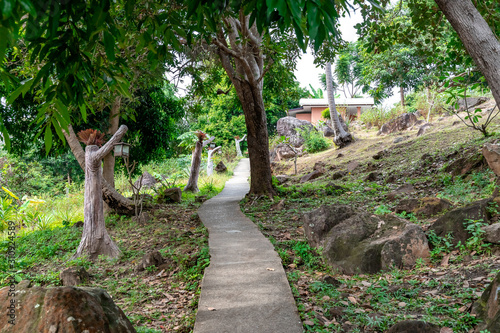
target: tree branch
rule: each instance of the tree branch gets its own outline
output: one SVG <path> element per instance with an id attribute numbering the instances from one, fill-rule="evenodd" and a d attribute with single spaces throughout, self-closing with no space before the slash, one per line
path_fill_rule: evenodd
<path id="1" fill-rule="evenodd" d="M 129 128 L 125 125 L 121 125 L 120 127 L 107 143 L 103 146 L 95 153 L 95 157 L 98 161 L 102 159 L 113 149 L 115 144 L 118 143 L 125 134 Z"/>

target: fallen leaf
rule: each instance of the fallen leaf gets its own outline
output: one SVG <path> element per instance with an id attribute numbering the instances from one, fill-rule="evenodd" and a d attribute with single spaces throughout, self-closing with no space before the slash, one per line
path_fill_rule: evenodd
<path id="1" fill-rule="evenodd" d="M 275 271 L 275 269 L 273 268 L 265 268 L 269 271 Z"/>
<path id="2" fill-rule="evenodd" d="M 400 307 L 405 307 L 407 304 L 404 302 L 399 302 L 398 305 Z"/>
<path id="3" fill-rule="evenodd" d="M 440 333 L 453 333 L 453 330 L 452 329 L 447 327 L 443 327 L 442 329 L 441 327 Z"/>
<path id="4" fill-rule="evenodd" d="M 348 299 L 351 303 L 356 304 L 358 303 L 356 299 L 354 297 L 350 296 L 349 295 Z"/>
<path id="5" fill-rule="evenodd" d="M 207 307 L 208 311 L 216 311 L 216 309 L 212 307 L 208 307 L 208 309 Z"/>
<path id="6" fill-rule="evenodd" d="M 306 320 L 305 322 L 304 320 L 304 325 L 313 326 L 314 326 L 314 322 L 310 321 L 311 320 Z"/>
<path id="7" fill-rule="evenodd" d="M 443 267 L 447 267 L 449 265 L 449 261 L 451 254 L 452 253 L 450 253 L 446 254 L 442 259 L 441 262 L 441 266 Z"/>

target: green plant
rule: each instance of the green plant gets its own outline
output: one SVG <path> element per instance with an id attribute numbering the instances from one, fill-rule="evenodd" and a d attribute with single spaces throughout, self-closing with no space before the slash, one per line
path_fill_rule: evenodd
<path id="1" fill-rule="evenodd" d="M 314 153 L 325 150 L 330 147 L 331 143 L 325 138 L 321 132 L 315 130 L 305 129 L 297 129 L 302 138 L 305 140 L 304 145 L 306 151 L 310 153 Z"/>
<path id="2" fill-rule="evenodd" d="M 467 239 L 465 244 L 466 248 L 471 251 L 475 251 L 478 253 L 482 253 L 489 250 L 492 244 L 488 243 L 484 242 L 485 231 L 481 228 L 489 224 L 484 223 L 482 219 L 474 220 L 469 219 L 464 222 L 464 226 L 468 232 L 472 235 Z"/>
<path id="3" fill-rule="evenodd" d="M 384 215 L 392 213 L 392 212 L 387 206 L 382 204 L 382 205 L 377 206 L 374 213 L 377 215 Z"/>
<path id="4" fill-rule="evenodd" d="M 417 218 L 414 213 L 408 213 L 405 211 L 402 212 L 396 215 L 402 218 L 410 220 L 412 222 L 416 222 L 418 221 Z"/>

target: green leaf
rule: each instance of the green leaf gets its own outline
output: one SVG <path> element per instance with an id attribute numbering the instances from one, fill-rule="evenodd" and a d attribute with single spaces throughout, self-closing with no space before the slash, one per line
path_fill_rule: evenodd
<path id="1" fill-rule="evenodd" d="M 7 29 L 3 27 L 0 27 L 0 36 L 2 36 L 2 38 L 0 38 L 0 64 L 3 63 L 7 47 L 7 43 L 8 39 L 5 37 L 9 35 L 9 33 Z"/>
<path id="2" fill-rule="evenodd" d="M 37 14 L 36 10 L 31 1 L 27 0 L 17 0 L 19 3 L 24 9 L 26 11 L 31 15 L 33 16 L 37 16 Z"/>
<path id="3" fill-rule="evenodd" d="M 13 104 L 13 103 L 22 92 L 23 96 L 23 97 L 30 88 L 33 82 L 33 79 L 30 79 L 21 84 L 17 89 L 13 91 L 7 100 L 7 104 Z"/>
<path id="4" fill-rule="evenodd" d="M 9 151 L 11 147 L 11 143 L 9 135 L 4 125 L 1 116 L 0 118 L 0 130 L 2 134 L 6 149 Z"/>
<path id="5" fill-rule="evenodd" d="M 15 0 L 3 0 L 0 2 L 1 6 L 2 16 L 4 20 L 8 19 L 12 14 L 13 9 L 15 4 Z M 2 38 L 4 38 L 5 34 Z"/>
<path id="6" fill-rule="evenodd" d="M 110 32 L 104 31 L 104 43 L 106 54 L 108 58 L 109 61 L 115 61 L 115 49 L 114 51 L 115 45 L 115 41 L 114 37 L 109 33 Z"/>
<path id="7" fill-rule="evenodd" d="M 86 105 L 84 104 L 80 104 L 79 106 L 80 112 L 85 123 L 86 121 L 87 123 L 87 114 Z"/>
<path id="8" fill-rule="evenodd" d="M 47 156 L 52 146 L 52 138 L 53 140 L 51 128 L 50 124 L 47 124 L 46 128 L 45 129 L 44 139 L 46 151 Z"/>

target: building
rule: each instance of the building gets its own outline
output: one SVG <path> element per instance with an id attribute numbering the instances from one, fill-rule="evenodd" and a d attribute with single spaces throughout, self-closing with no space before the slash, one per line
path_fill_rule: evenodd
<path id="1" fill-rule="evenodd" d="M 289 110 L 288 115 L 302 120 L 306 120 L 314 124 L 320 120 L 324 120 L 322 117 L 322 111 L 329 107 L 327 99 L 300 99 L 299 103 L 302 107 Z M 347 115 L 350 120 L 356 119 L 366 110 L 371 108 L 374 104 L 374 98 L 335 98 L 337 109 L 345 119 Z"/>

